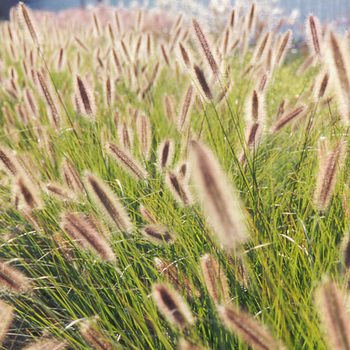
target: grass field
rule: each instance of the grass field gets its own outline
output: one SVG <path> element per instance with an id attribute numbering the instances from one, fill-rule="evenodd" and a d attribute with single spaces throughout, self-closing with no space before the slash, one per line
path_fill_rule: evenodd
<path id="1" fill-rule="evenodd" d="M 129 12 L 127 19 L 116 10 L 84 14 L 85 21 L 79 23 L 80 10 L 63 22 L 48 14 L 35 14 L 35 24 L 26 8 L 20 5 L 10 21 L 1 23 L 0 66 L 0 167 L 0 228 L 0 340 L 3 349 L 249 349 L 350 349 L 347 309 L 349 249 L 347 226 L 350 213 L 347 142 L 350 111 L 348 39 L 325 27 L 323 36 L 316 18 L 310 16 L 305 28 L 309 34 L 308 51 L 288 52 L 293 43 L 292 32 L 271 28 L 258 15 L 253 5 L 244 16 L 233 11 L 228 21 L 211 31 L 196 20 L 168 16 L 165 32 L 150 12 Z"/>

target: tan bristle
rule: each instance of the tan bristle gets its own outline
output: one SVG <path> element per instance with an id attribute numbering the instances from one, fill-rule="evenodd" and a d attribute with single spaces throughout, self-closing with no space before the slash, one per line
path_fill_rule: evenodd
<path id="1" fill-rule="evenodd" d="M 122 39 L 120 42 L 120 43 L 125 57 L 128 62 L 131 62 L 131 60 L 129 52 L 125 43 Z"/>
<path id="2" fill-rule="evenodd" d="M 133 226 L 125 208 L 121 204 L 118 199 L 110 189 L 96 176 L 92 174 L 87 172 L 85 175 L 86 183 L 88 187 L 89 192 L 96 204 L 98 204 L 101 209 L 106 215 L 109 222 L 115 225 L 119 230 L 124 231 L 130 233 L 133 231 Z"/>
<path id="3" fill-rule="evenodd" d="M 278 131 L 293 120 L 294 120 L 298 117 L 299 119 L 301 115 L 302 115 L 307 111 L 307 107 L 305 106 L 301 106 L 294 109 L 288 113 L 286 114 L 281 116 L 275 123 L 272 129 L 272 133 L 274 133 Z"/>
<path id="4" fill-rule="evenodd" d="M 78 44 L 85 52 L 89 52 L 89 50 L 85 44 L 77 37 L 75 36 L 74 38 L 75 40 Z"/>
<path id="5" fill-rule="evenodd" d="M 293 35 L 291 30 L 288 30 L 283 37 L 280 44 L 277 48 L 275 58 L 274 64 L 277 69 L 283 62 L 285 56 L 292 42 L 292 39 Z"/>
<path id="6" fill-rule="evenodd" d="M 203 347 L 198 345 L 197 343 L 195 344 L 189 341 L 185 340 L 182 337 L 179 341 L 177 350 L 204 350 L 204 348 Z"/>
<path id="7" fill-rule="evenodd" d="M 152 53 L 152 38 L 150 34 L 151 33 L 147 33 L 147 37 L 146 48 L 147 57 L 150 57 Z"/>
<path id="8" fill-rule="evenodd" d="M 257 44 L 256 49 L 254 53 L 252 61 L 256 63 L 255 64 L 259 63 L 260 61 L 264 61 L 266 58 L 267 53 L 270 46 L 270 43 L 272 35 L 271 32 L 267 32 L 261 39 L 259 43 Z"/>
<path id="9" fill-rule="evenodd" d="M 89 225 L 84 218 L 73 213 L 67 213 L 63 215 L 61 224 L 63 228 L 70 237 L 80 245 L 85 248 L 92 248 L 103 260 L 110 261 L 115 261 L 116 257 L 113 251 L 105 240 L 93 226 Z"/>
<path id="10" fill-rule="evenodd" d="M 19 165 L 15 154 L 5 147 L 4 146 L 0 146 L 0 168 L 1 168 L 7 172 L 9 176 L 14 177 L 18 176 L 20 172 L 20 165 Z"/>
<path id="11" fill-rule="evenodd" d="M 165 181 L 169 189 L 178 203 L 183 206 L 191 205 L 193 201 L 192 196 L 180 177 L 176 174 L 174 172 L 168 171 L 165 176 Z"/>
<path id="12" fill-rule="evenodd" d="M 252 120 L 248 126 L 245 138 L 246 143 L 248 152 L 252 153 L 259 142 L 261 138 L 263 129 L 262 125 L 253 121 Z M 246 165 L 246 153 L 243 149 L 242 152 L 240 156 L 239 161 L 242 165 Z"/>
<path id="13" fill-rule="evenodd" d="M 65 200 L 73 199 L 73 197 L 71 193 L 70 193 L 68 189 L 58 184 L 52 183 L 50 183 L 46 185 L 49 195 L 51 194 L 56 197 L 60 199 Z"/>
<path id="14" fill-rule="evenodd" d="M 14 318 L 14 309 L 10 305 L 5 302 L 1 300 L 0 301 L 0 344 L 2 344 L 4 339 L 7 335 L 9 328 Z M 1 276 L 0 279 L 1 281 Z"/>
<path id="15" fill-rule="evenodd" d="M 303 74 L 307 69 L 311 67 L 315 60 L 315 56 L 308 56 L 310 57 L 306 58 L 302 64 L 298 69 L 296 73 L 297 76 L 299 76 Z"/>
<path id="16" fill-rule="evenodd" d="M 65 159 L 61 166 L 61 171 L 63 179 L 66 183 L 68 187 L 74 191 L 79 192 L 85 194 L 85 189 L 83 183 L 79 174 L 75 166 L 67 159 Z"/>
<path id="17" fill-rule="evenodd" d="M 145 169 L 142 168 L 135 159 L 132 159 L 130 155 L 127 154 L 123 151 L 116 145 L 112 143 L 107 144 L 107 146 L 109 152 L 117 162 L 119 164 L 131 175 L 135 177 L 137 180 L 141 180 L 147 178 L 148 175 Z"/>
<path id="18" fill-rule="evenodd" d="M 4 261 L 0 261 L 0 290 L 8 290 L 17 293 L 30 292 L 31 288 L 28 278 L 25 276 L 15 268 L 10 266 L 6 263 Z"/>
<path id="19" fill-rule="evenodd" d="M 230 299 L 229 297 L 228 290 L 227 279 L 224 271 L 220 268 L 218 263 L 216 259 L 208 254 L 207 254 L 200 258 L 205 283 L 209 293 L 213 300 L 216 305 L 229 303 Z"/>
<path id="20" fill-rule="evenodd" d="M 143 233 L 146 238 L 157 244 L 172 244 L 174 240 L 174 236 L 167 229 L 161 225 L 156 225 L 152 224 L 152 225 L 145 226 L 142 230 Z"/>
<path id="21" fill-rule="evenodd" d="M 321 162 L 319 174 L 315 196 L 315 203 L 317 207 L 320 211 L 325 211 L 327 208 L 333 195 L 339 171 L 340 171 L 345 155 L 345 144 L 343 140 L 338 142 L 338 143 L 326 156 Z"/>
<path id="22" fill-rule="evenodd" d="M 278 108 L 277 111 L 275 119 L 275 121 L 278 121 L 283 114 L 285 110 L 286 101 L 283 99 L 280 103 Z"/>
<path id="23" fill-rule="evenodd" d="M 168 139 L 159 144 L 158 149 L 158 167 L 160 171 L 161 171 L 168 166 L 171 162 L 173 157 L 174 151 L 174 144 L 172 140 Z"/>
<path id="24" fill-rule="evenodd" d="M 176 289 L 183 293 L 187 295 L 188 298 L 193 299 L 194 295 L 200 297 L 201 293 L 197 290 L 192 288 L 190 281 L 180 272 L 175 264 L 168 261 L 163 261 L 158 258 L 155 258 L 154 261 L 157 269 L 161 276 L 164 276 L 172 285 L 176 287 Z M 181 284 L 180 278 L 183 282 Z"/>
<path id="25" fill-rule="evenodd" d="M 160 45 L 162 55 L 164 60 L 164 61 L 169 68 L 170 66 L 170 62 L 168 56 L 168 55 L 163 44 Z"/>
<path id="26" fill-rule="evenodd" d="M 153 292 L 152 296 L 155 303 L 159 309 L 168 320 L 170 322 L 174 325 L 180 328 L 184 328 L 188 325 L 192 325 L 194 321 L 191 313 L 188 307 L 182 299 L 178 293 L 177 293 L 171 288 L 166 285 L 158 283 L 158 284 L 153 285 Z"/>
<path id="27" fill-rule="evenodd" d="M 20 199 L 23 200 L 25 206 L 32 210 L 41 209 L 43 206 L 42 200 L 38 191 L 29 181 L 23 177 L 19 177 L 16 182 L 17 192 L 20 196 Z"/>
<path id="28" fill-rule="evenodd" d="M 84 321 L 81 326 L 80 331 L 83 338 L 88 344 L 92 346 L 93 349 L 100 350 L 115 350 L 115 346 L 113 344 L 98 328 L 89 321 Z"/>
<path id="29" fill-rule="evenodd" d="M 111 23 L 108 23 L 107 29 L 108 27 L 108 32 L 112 45 L 114 45 L 115 41 L 115 37 L 113 29 L 113 25 L 112 27 Z"/>
<path id="30" fill-rule="evenodd" d="M 188 118 L 188 114 L 190 113 L 191 109 L 194 99 L 194 88 L 192 84 L 190 84 L 187 89 L 183 99 L 183 101 L 178 118 L 177 126 L 179 131 L 183 130 L 187 124 Z"/>
<path id="31" fill-rule="evenodd" d="M 242 338 L 242 340 L 252 347 L 252 349 L 261 350 L 278 350 L 283 347 L 275 340 L 267 329 L 250 315 L 238 309 L 234 309 L 230 307 L 219 306 L 218 308 L 219 316 L 226 326 Z"/>
<path id="32" fill-rule="evenodd" d="M 155 224 L 156 222 L 156 221 L 153 216 L 147 208 L 146 208 L 142 205 L 140 205 L 139 209 L 142 216 L 145 220 L 152 224 Z"/>
<path id="33" fill-rule="evenodd" d="M 24 98 L 27 105 L 30 109 L 32 113 L 33 116 L 36 116 L 38 108 L 35 100 L 31 89 L 27 88 L 25 88 L 24 91 Z"/>
<path id="34" fill-rule="evenodd" d="M 322 98 L 325 96 L 326 92 L 330 82 L 330 76 L 328 71 L 321 70 L 321 71 L 316 80 L 314 91 L 314 99 L 316 103 Z"/>
<path id="35" fill-rule="evenodd" d="M 23 26 L 25 27 L 33 41 L 37 49 L 40 49 L 40 42 L 36 31 L 34 25 L 30 12 L 27 6 L 22 2 L 18 3 L 17 12 L 18 13 Z"/>
<path id="36" fill-rule="evenodd" d="M 322 53 L 323 49 L 322 44 L 321 30 L 321 26 L 319 21 L 316 17 L 311 14 L 311 15 L 308 16 L 306 23 L 306 32 L 308 40 L 309 48 L 312 53 L 320 58 L 322 57 Z"/>
<path id="37" fill-rule="evenodd" d="M 39 341 L 24 348 L 23 350 L 49 350 L 47 349 L 54 350 L 65 350 L 67 347 L 67 343 L 64 341 L 57 340 L 51 339 L 46 339 L 42 340 L 39 340 Z"/>
<path id="38" fill-rule="evenodd" d="M 328 42 L 328 49 L 327 51 L 329 56 L 330 66 L 332 70 L 332 77 L 334 77 L 334 83 L 337 93 L 337 98 L 342 116 L 347 123 L 350 119 L 350 82 L 349 63 L 350 61 L 347 48 L 347 44 L 341 41 L 341 39 L 332 32 L 334 31 L 330 31 Z"/>
<path id="39" fill-rule="evenodd" d="M 142 114 L 137 120 L 137 129 L 138 137 L 140 145 L 141 152 L 144 158 L 144 159 L 148 161 L 151 155 L 152 138 L 151 129 L 151 123 L 149 117 L 148 117 L 144 114 Z"/>
<path id="40" fill-rule="evenodd" d="M 180 41 L 179 46 L 179 51 L 181 55 L 183 61 L 185 65 L 188 69 L 191 67 L 191 62 L 190 57 L 186 49 L 182 43 Z"/>
<path id="41" fill-rule="evenodd" d="M 239 202 L 226 177 L 222 171 L 217 161 L 209 150 L 203 145 L 196 141 L 191 141 L 191 148 L 192 158 L 191 167 L 192 177 L 197 189 L 198 196 L 201 200 L 207 216 L 210 218 L 214 225 L 214 229 L 222 243 L 226 247 L 230 250 L 236 245 L 244 241 L 247 237 L 246 227 L 244 221 Z"/>
<path id="42" fill-rule="evenodd" d="M 163 105 L 166 116 L 168 121 L 172 121 L 174 119 L 173 112 L 173 107 L 170 99 L 169 96 L 165 95 L 164 97 L 163 95 Z"/>
<path id="43" fill-rule="evenodd" d="M 105 101 L 108 107 L 111 108 L 114 104 L 114 85 L 112 81 L 111 80 L 111 76 L 109 75 L 107 75 L 105 79 Z"/>
<path id="44" fill-rule="evenodd" d="M 42 226 L 38 221 L 33 212 L 29 209 L 20 208 L 20 212 L 23 216 L 33 228 L 40 232 L 41 231 L 43 231 L 43 227 Z"/>
<path id="45" fill-rule="evenodd" d="M 85 115 L 92 119 L 94 118 L 96 112 L 96 108 L 95 101 L 93 97 L 93 95 L 87 87 L 79 75 L 77 75 L 75 81 L 76 85 L 76 89 L 79 99 L 78 99 L 80 106 L 81 110 L 84 111 Z"/>
<path id="46" fill-rule="evenodd" d="M 316 292 L 316 302 L 319 310 L 324 331 L 327 335 L 326 339 L 330 349 L 350 349 L 350 334 L 349 329 L 350 319 L 348 313 L 346 312 L 347 308 L 347 293 L 345 293 L 333 282 L 327 279 L 325 279 L 318 288 Z"/>
<path id="47" fill-rule="evenodd" d="M 202 28 L 196 19 L 193 19 L 192 22 L 193 27 L 198 41 L 200 45 L 201 49 L 214 76 L 218 79 L 219 79 L 220 75 L 220 70 L 218 65 L 217 60 L 214 56 L 214 54 L 206 34 L 203 32 Z"/>
<path id="48" fill-rule="evenodd" d="M 132 153 L 134 137 L 132 129 L 128 127 L 126 123 L 124 122 L 122 126 L 119 128 L 118 129 L 118 136 L 119 142 L 121 145 L 123 149 L 123 151 L 129 154 L 131 154 Z"/>
<path id="49" fill-rule="evenodd" d="M 232 9 L 230 16 L 230 20 L 229 25 L 232 30 L 234 29 L 235 25 L 235 21 L 236 13 L 235 9 Z"/>
<path id="50" fill-rule="evenodd" d="M 36 80 L 41 92 L 47 103 L 51 113 L 52 121 L 56 129 L 60 129 L 59 128 L 61 124 L 61 121 L 55 99 L 54 100 L 53 95 L 46 79 L 38 70 L 36 73 Z"/>
<path id="51" fill-rule="evenodd" d="M 251 5 L 249 13 L 248 21 L 247 25 L 248 31 L 248 33 L 253 34 L 253 31 L 255 27 L 256 13 L 256 9 L 255 11 L 256 4 L 253 2 Z"/>
<path id="52" fill-rule="evenodd" d="M 137 60 L 139 55 L 140 50 L 142 42 L 142 38 L 143 38 L 141 34 L 140 34 L 135 48 L 135 52 L 134 54 L 135 60 Z"/>
<path id="53" fill-rule="evenodd" d="M 194 64 L 193 70 L 194 68 L 194 72 L 202 92 L 205 98 L 209 99 L 207 100 L 212 100 L 213 97 L 212 92 L 205 77 L 205 73 L 204 72 L 199 66 L 195 65 Z"/>
<path id="54" fill-rule="evenodd" d="M 123 71 L 120 61 L 116 52 L 115 49 L 112 49 L 113 58 L 119 74 L 122 74 L 123 72 Z"/>
<path id="55" fill-rule="evenodd" d="M 121 35 L 123 31 L 122 28 L 122 24 L 117 10 L 116 12 L 115 10 L 114 14 L 116 26 L 117 30 L 119 35 Z"/>

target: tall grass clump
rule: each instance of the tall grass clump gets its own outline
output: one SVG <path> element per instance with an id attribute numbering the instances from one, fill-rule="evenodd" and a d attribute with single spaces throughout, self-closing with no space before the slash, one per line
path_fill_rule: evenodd
<path id="1" fill-rule="evenodd" d="M 299 349 L 349 349 L 347 300 L 349 292 L 350 245 L 349 240 L 350 197 L 348 122 L 350 114 L 349 37 L 338 33 L 337 25 L 323 24 L 312 13 L 293 27 L 290 18 L 270 19 L 268 6 L 253 2 L 247 6 L 227 10 L 223 17 L 214 8 L 208 24 L 202 16 L 159 8 L 155 11 L 102 6 L 70 10 L 63 15 L 33 11 L 22 3 L 11 11 L 10 21 L 0 23 L 0 337 L 1 349 Z"/>

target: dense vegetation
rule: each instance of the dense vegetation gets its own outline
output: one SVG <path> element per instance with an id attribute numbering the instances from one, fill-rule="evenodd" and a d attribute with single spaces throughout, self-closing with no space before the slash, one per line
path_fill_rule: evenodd
<path id="1" fill-rule="evenodd" d="M 350 193 L 348 175 L 347 137 L 350 112 L 350 81 L 346 38 L 341 38 L 325 27 L 322 35 L 317 19 L 311 16 L 306 25 L 310 53 L 287 53 L 293 42 L 291 30 L 279 33 L 280 22 L 274 29 L 258 15 L 254 4 L 245 14 L 232 11 L 227 25 L 218 24 L 212 32 L 193 19 L 167 17 L 168 31 L 162 30 L 156 15 L 148 12 L 107 11 L 79 12 L 62 22 L 51 14 L 35 14 L 36 28 L 25 6 L 20 5 L 9 22 L 1 23 L 0 66 L 0 117 L 1 129 L 0 162 L 1 238 L 0 259 L 0 341 L 5 349 L 22 349 L 32 342 L 30 349 L 174 349 L 246 349 L 250 346 L 257 349 L 293 348 L 298 349 L 349 348 L 348 322 L 343 303 L 348 288 L 349 246 L 347 235 Z"/>

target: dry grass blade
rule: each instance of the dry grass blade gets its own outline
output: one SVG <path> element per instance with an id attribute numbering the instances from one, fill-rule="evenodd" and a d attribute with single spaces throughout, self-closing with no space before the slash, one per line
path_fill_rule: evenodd
<path id="1" fill-rule="evenodd" d="M 282 349 L 281 345 L 277 343 L 268 330 L 266 329 L 257 321 L 251 316 L 240 310 L 229 307 L 224 307 L 220 306 L 218 309 L 219 315 L 221 319 L 226 325 L 230 329 L 239 336 L 248 344 L 255 350 L 275 350 Z"/>
<path id="2" fill-rule="evenodd" d="M 166 285 L 158 283 L 153 286 L 153 292 L 152 296 L 156 305 L 163 314 L 168 320 L 170 322 L 177 327 L 184 328 L 188 325 L 193 324 L 193 318 L 191 313 L 188 307 L 177 292 L 176 292 L 171 288 Z"/>
<path id="3" fill-rule="evenodd" d="M 196 141 L 192 141 L 192 175 L 194 182 L 197 186 L 197 193 L 202 202 L 206 215 L 210 218 L 214 225 L 214 229 L 222 243 L 230 250 L 236 245 L 244 241 L 247 237 L 246 227 L 244 221 L 239 202 L 227 178 L 222 171 L 217 161 L 209 150 L 203 145 Z"/>
<path id="4" fill-rule="evenodd" d="M 331 349 L 338 350 L 350 350 L 350 334 L 349 330 L 350 320 L 348 315 L 346 312 L 347 307 L 346 300 L 347 300 L 346 296 L 335 284 L 335 283 L 329 280 L 325 280 L 319 287 L 316 294 L 317 305 L 320 313 L 322 323 L 324 330 L 327 335 L 327 341 Z"/>

